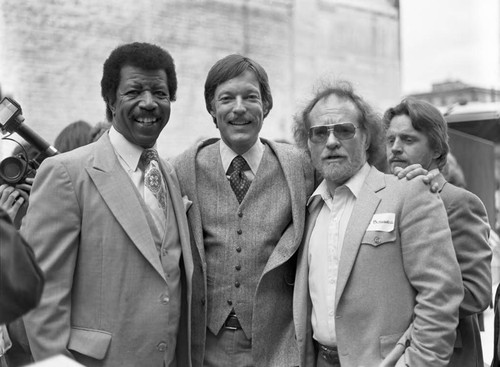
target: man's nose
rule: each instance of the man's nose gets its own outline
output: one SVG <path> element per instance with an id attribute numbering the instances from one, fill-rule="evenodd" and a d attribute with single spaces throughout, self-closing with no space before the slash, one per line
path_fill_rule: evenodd
<path id="1" fill-rule="evenodd" d="M 152 93 L 149 91 L 144 91 L 142 94 L 140 103 L 139 106 L 145 109 L 154 109 L 156 106 Z"/>
<path id="2" fill-rule="evenodd" d="M 340 141 L 335 137 L 333 130 L 330 130 L 328 133 L 328 137 L 326 143 L 326 147 L 330 149 L 334 149 L 338 147 L 340 145 Z"/>
<path id="3" fill-rule="evenodd" d="M 397 153 L 402 151 L 402 148 L 401 143 L 399 139 L 395 139 L 393 143 L 392 142 L 391 150 L 393 153 Z"/>
<path id="4" fill-rule="evenodd" d="M 243 99 L 241 96 L 237 96 L 235 99 L 234 107 L 233 108 L 233 112 L 238 113 L 244 113 L 246 110 Z"/>

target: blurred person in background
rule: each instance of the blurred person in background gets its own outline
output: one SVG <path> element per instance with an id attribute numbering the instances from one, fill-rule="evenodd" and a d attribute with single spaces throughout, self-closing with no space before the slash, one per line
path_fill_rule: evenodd
<path id="1" fill-rule="evenodd" d="M 104 133 L 108 132 L 112 125 L 109 122 L 105 121 L 103 122 L 99 122 L 92 127 L 89 134 L 90 136 L 90 142 L 94 142 L 98 140 Z"/>
<path id="2" fill-rule="evenodd" d="M 491 301 L 492 280 L 491 275 L 491 263 L 492 253 L 488 242 L 490 229 L 485 207 L 477 196 L 464 189 L 449 183 L 441 171 L 445 168 L 449 151 L 446 121 L 439 111 L 429 103 L 408 97 L 395 107 L 390 108 L 385 112 L 383 120 L 386 128 L 386 142 L 387 156 L 391 171 L 401 176 L 415 164 L 421 165 L 423 169 L 436 173 L 433 182 L 438 182 L 438 191 L 446 209 L 454 247 L 462 275 L 462 279 L 465 295 L 459 310 L 459 322 L 453 354 L 448 366 L 464 367 L 484 365 L 482 351 L 478 314 L 487 308 Z M 451 161 L 445 173 L 461 186 L 466 182 L 455 166 L 456 162 Z"/>
<path id="3" fill-rule="evenodd" d="M 43 275 L 35 260 L 32 250 L 13 225 L 11 217 L 0 205 L 0 322 L 0 349 L 1 365 L 11 367 L 11 364 L 7 364 L 4 355 L 9 352 L 12 346 L 12 342 L 6 327 L 7 324 L 19 319 L 20 317 L 38 304 L 43 290 Z"/>
<path id="4" fill-rule="evenodd" d="M 85 145 L 91 142 L 90 134 L 92 127 L 87 121 L 79 120 L 72 123 L 67 126 L 59 133 L 54 142 L 54 147 L 61 153 L 63 153 Z"/>

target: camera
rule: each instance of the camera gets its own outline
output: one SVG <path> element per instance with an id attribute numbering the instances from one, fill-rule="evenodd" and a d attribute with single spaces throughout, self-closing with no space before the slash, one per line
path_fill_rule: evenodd
<path id="1" fill-rule="evenodd" d="M 36 153 L 35 157 L 30 157 L 27 151 L 23 148 L 21 153 L 4 159 L 0 163 L 0 184 L 4 183 L 15 185 L 24 181 L 26 177 L 33 177 L 37 169 L 45 158 L 58 154 L 58 151 L 37 134 L 28 126 L 24 122 L 21 107 L 16 101 L 8 97 L 4 97 L 0 102 L 0 129 L 3 134 L 10 134 L 1 139 L 14 140 L 7 137 L 11 134 L 15 132 L 25 139 L 28 144 L 35 149 Z"/>

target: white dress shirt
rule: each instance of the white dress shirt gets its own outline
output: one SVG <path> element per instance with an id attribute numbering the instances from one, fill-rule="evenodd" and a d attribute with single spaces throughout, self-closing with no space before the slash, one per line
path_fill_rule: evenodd
<path id="1" fill-rule="evenodd" d="M 254 179 L 263 156 L 265 145 L 258 138 L 256 142 L 248 151 L 241 155 L 246 161 L 250 167 L 250 171 L 244 171 L 245 174 L 250 181 Z M 228 173 L 227 172 L 233 160 L 238 154 L 233 151 L 230 147 L 226 145 L 224 141 L 221 138 L 220 143 L 220 153 L 224 172 Z"/>
<path id="2" fill-rule="evenodd" d="M 324 345 L 333 346 L 337 344 L 335 325 L 336 288 L 339 264 L 346 230 L 356 199 L 370 170 L 370 166 L 366 163 L 361 169 L 343 185 L 336 188 L 333 197 L 330 193 L 325 180 L 319 185 L 309 200 L 309 204 L 314 196 L 320 195 L 324 202 L 315 223 L 310 237 L 308 257 L 309 271 L 309 287 L 312 304 L 312 313 L 311 318 L 314 339 Z"/>
<path id="3" fill-rule="evenodd" d="M 165 213 L 156 203 L 156 199 L 150 199 L 148 201 L 145 194 L 144 173 L 139 166 L 140 158 L 144 149 L 130 142 L 113 127 L 111 127 L 109 131 L 109 138 L 120 163 L 123 168 L 127 173 L 139 192 L 141 196 L 146 202 L 150 208 L 150 212 L 159 232 L 162 238 L 165 233 L 165 224 L 166 218 Z M 152 148 L 156 150 L 156 143 Z M 153 200 L 153 204 L 149 202 Z M 149 196 L 153 196 L 151 193 Z"/>

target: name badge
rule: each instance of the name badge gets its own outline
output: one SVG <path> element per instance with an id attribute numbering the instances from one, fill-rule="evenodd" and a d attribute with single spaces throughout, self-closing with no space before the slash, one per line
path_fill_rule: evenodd
<path id="1" fill-rule="evenodd" d="M 375 231 L 390 232 L 394 230 L 395 217 L 395 213 L 380 213 L 374 215 L 366 231 Z"/>

